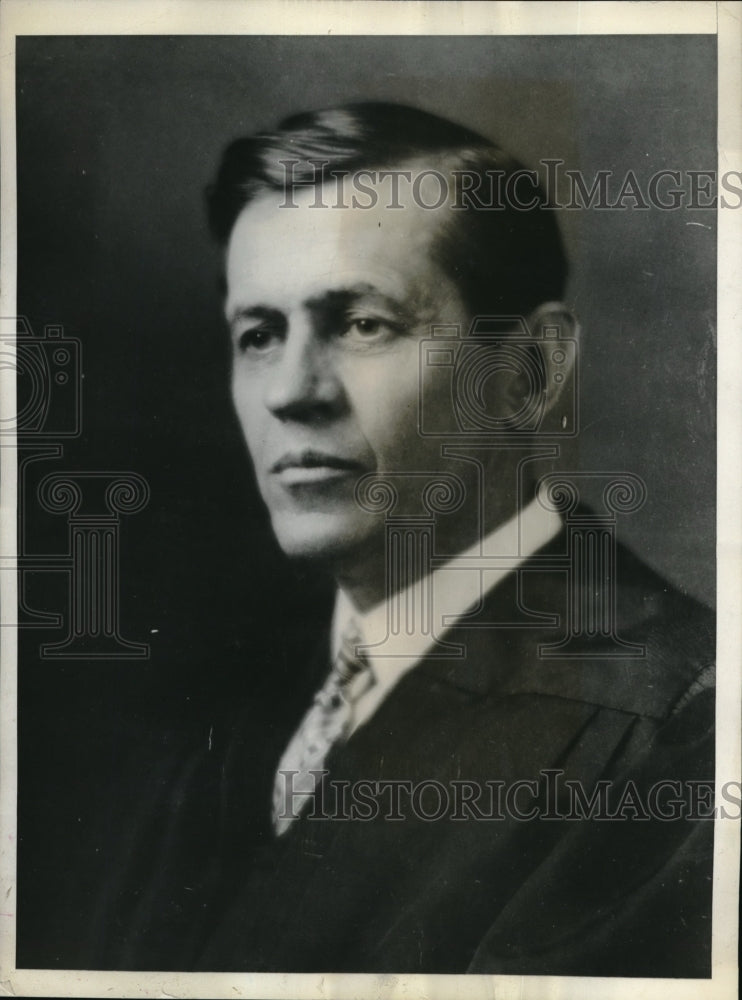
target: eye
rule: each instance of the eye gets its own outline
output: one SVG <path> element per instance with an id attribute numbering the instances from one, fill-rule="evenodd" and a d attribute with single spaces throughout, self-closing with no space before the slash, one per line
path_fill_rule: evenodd
<path id="1" fill-rule="evenodd" d="M 346 318 L 343 328 L 343 336 L 352 342 L 366 342 L 383 341 L 394 337 L 400 333 L 400 325 L 385 318 L 376 316 L 351 316 Z"/>
<path id="2" fill-rule="evenodd" d="M 349 332 L 356 332 L 364 336 L 372 336 L 378 333 L 382 325 L 380 320 L 373 318 L 359 318 L 351 321 L 349 325 Z"/>
<path id="3" fill-rule="evenodd" d="M 237 350 L 241 353 L 261 353 L 270 349 L 278 340 L 281 332 L 272 326 L 258 326 L 236 333 L 235 340 Z"/>

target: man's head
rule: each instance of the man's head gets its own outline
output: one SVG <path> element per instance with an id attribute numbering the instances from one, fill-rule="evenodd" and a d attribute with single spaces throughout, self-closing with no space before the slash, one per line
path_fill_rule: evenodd
<path id="1" fill-rule="evenodd" d="M 418 434 L 419 393 L 441 392 L 420 367 L 420 343 L 435 325 L 455 326 L 465 335 L 476 315 L 530 316 L 539 305 L 561 299 L 567 268 L 555 220 L 530 180 L 529 191 L 494 208 L 492 201 L 522 169 L 509 156 L 469 130 L 415 109 L 370 103 L 292 117 L 275 132 L 235 142 L 226 151 L 216 183 L 209 191 L 210 220 L 216 237 L 226 246 L 226 312 L 234 343 L 233 395 L 259 485 L 280 544 L 291 555 L 323 558 L 334 565 L 368 561 L 384 534 L 380 519 L 360 509 L 353 491 L 364 473 L 411 473 L 402 479 L 396 514 L 418 513 L 424 476 L 450 470 L 462 481 L 466 497 L 463 514 L 447 523 L 451 551 L 474 540 L 479 483 L 474 465 L 441 456 L 440 441 Z M 493 403 L 505 418 L 522 404 L 523 383 L 515 374 Z"/>

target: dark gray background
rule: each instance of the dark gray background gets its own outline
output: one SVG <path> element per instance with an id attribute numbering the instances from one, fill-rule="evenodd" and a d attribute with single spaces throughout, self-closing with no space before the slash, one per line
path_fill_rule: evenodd
<path id="1" fill-rule="evenodd" d="M 528 165 L 552 156 L 592 177 L 597 170 L 634 171 L 646 182 L 656 169 L 713 169 L 716 162 L 716 55 L 714 36 L 610 37 L 259 37 L 23 38 L 18 40 L 19 308 L 37 328 L 60 322 L 84 344 L 84 434 L 66 447 L 64 467 L 133 469 L 148 477 L 154 491 L 149 509 L 130 521 L 123 597 L 138 605 L 143 628 L 179 606 L 199 615 L 204 583 L 218 619 L 225 621 L 256 597 L 250 574 L 276 557 L 252 488 L 225 389 L 227 362 L 217 286 L 218 258 L 206 231 L 202 195 L 226 142 L 300 109 L 358 99 L 389 99 L 415 104 L 465 123 L 500 141 Z M 648 501 L 640 512 L 622 518 L 620 536 L 683 589 L 711 603 L 714 595 L 715 443 L 715 213 L 651 210 L 564 212 L 565 233 L 573 267 L 568 300 L 583 321 L 580 462 L 585 470 L 630 470 L 647 481 Z"/>

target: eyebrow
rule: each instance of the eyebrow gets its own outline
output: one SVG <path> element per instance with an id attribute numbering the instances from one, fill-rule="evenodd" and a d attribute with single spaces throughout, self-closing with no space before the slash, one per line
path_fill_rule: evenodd
<path id="1" fill-rule="evenodd" d="M 258 305 L 249 307 L 238 307 L 232 310 L 228 318 L 228 322 L 230 326 L 241 320 L 254 319 L 263 321 L 268 320 L 282 320 L 286 317 L 281 310 L 267 306 Z"/>
<path id="2" fill-rule="evenodd" d="M 329 289 L 316 296 L 311 297 L 303 304 L 311 310 L 321 312 L 325 311 L 336 312 L 346 309 L 359 299 L 367 298 L 379 301 L 401 321 L 410 321 L 415 315 L 393 298 L 382 292 L 376 286 L 362 282 L 346 288 Z M 244 319 L 270 320 L 274 321 L 285 317 L 283 310 L 267 305 L 258 304 L 247 307 L 236 307 L 227 319 L 230 325 Z"/>

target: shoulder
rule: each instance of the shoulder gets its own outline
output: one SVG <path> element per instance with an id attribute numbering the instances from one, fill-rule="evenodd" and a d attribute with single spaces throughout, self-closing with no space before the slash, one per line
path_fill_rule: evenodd
<path id="1" fill-rule="evenodd" d="M 516 573 L 490 590 L 475 616 L 466 616 L 445 638 L 459 643 L 463 653 L 458 661 L 427 662 L 424 669 L 441 681 L 479 697 L 528 696 L 572 702 L 663 722 L 714 684 L 715 644 L 715 612 L 668 582 L 622 544 L 617 546 L 598 572 L 575 571 L 563 532 L 550 546 L 527 561 Z"/>

